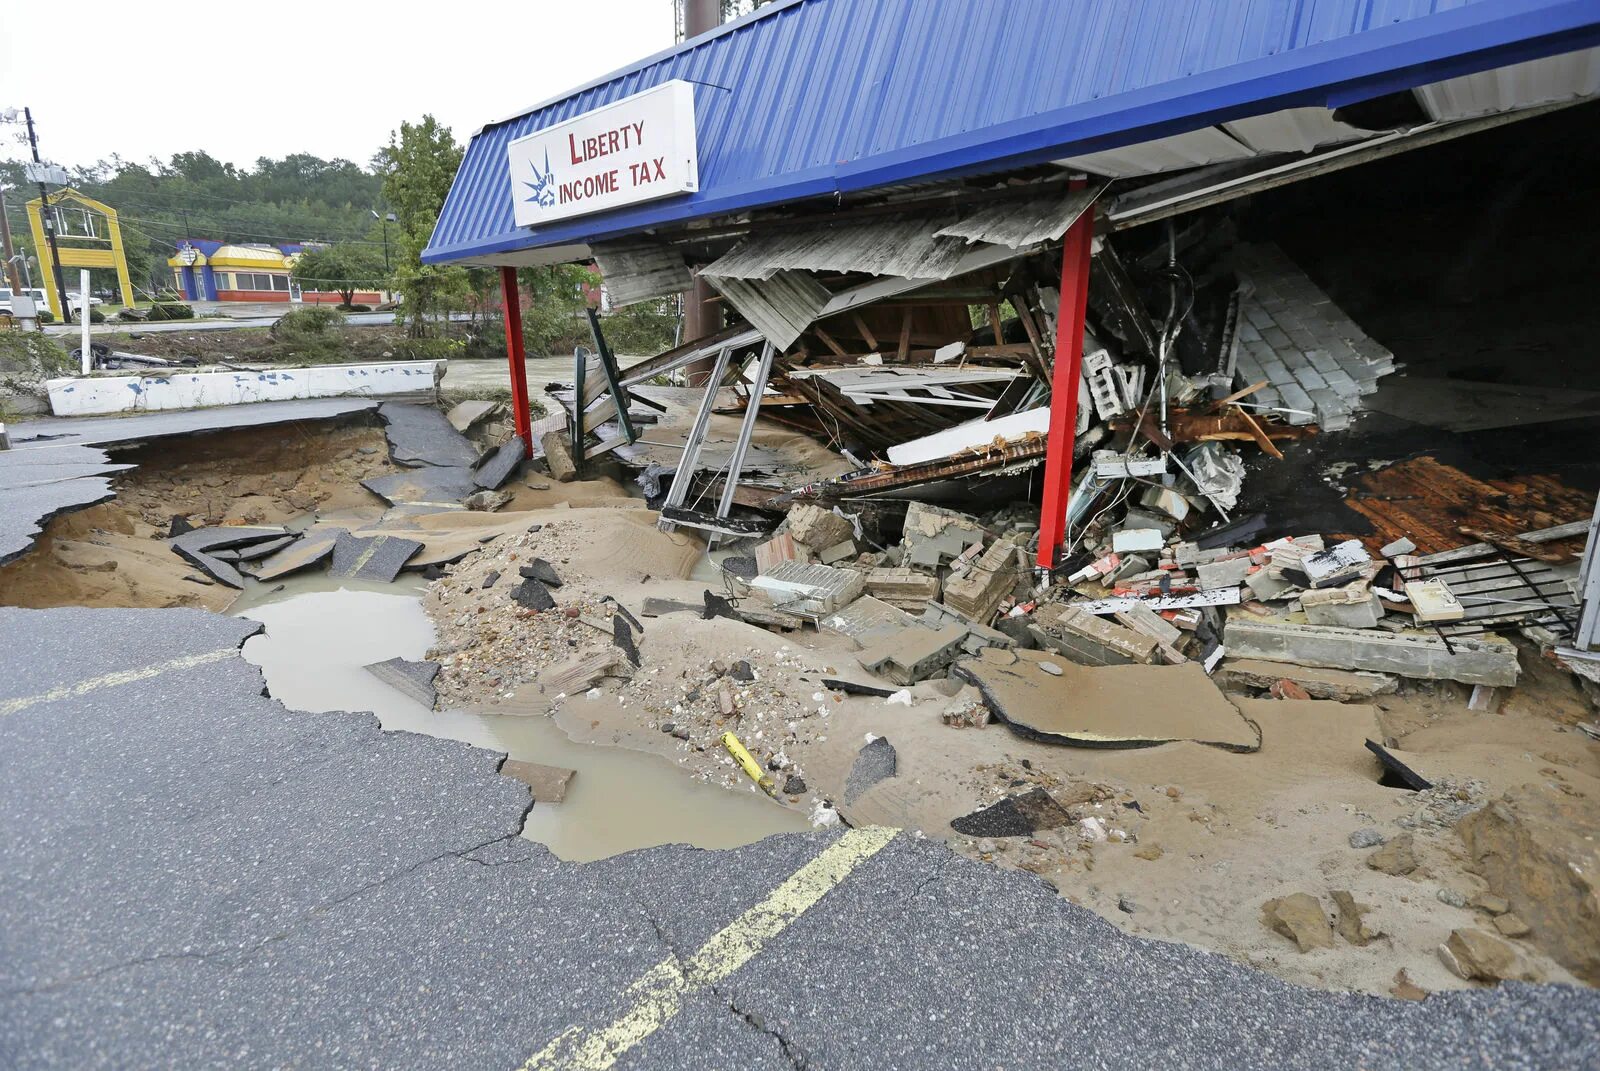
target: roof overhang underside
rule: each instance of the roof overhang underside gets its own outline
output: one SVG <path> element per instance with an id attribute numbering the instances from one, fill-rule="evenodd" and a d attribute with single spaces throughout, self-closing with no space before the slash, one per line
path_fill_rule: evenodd
<path id="1" fill-rule="evenodd" d="M 1439 124 L 1590 95 L 1600 88 L 1600 6 L 1589 0 L 1283 0 L 1247 5 L 1208 0 L 1026 5 L 1001 9 L 982 0 L 778 0 L 743 19 L 481 131 L 471 141 L 424 259 L 429 262 L 528 265 L 587 259 L 594 243 L 649 234 L 799 201 L 1053 165 L 1115 179 L 1294 154 L 1393 132 L 1356 129 L 1333 115 L 1334 110 L 1394 93 L 1411 92 L 1428 118 Z M 672 79 L 695 81 L 700 191 L 532 230 L 514 226 L 507 143 Z M 1064 78 L 1039 77 L 1043 70 L 1072 72 Z"/>

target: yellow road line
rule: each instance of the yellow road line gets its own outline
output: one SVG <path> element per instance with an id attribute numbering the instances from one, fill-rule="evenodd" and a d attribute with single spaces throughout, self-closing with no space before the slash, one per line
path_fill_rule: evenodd
<path id="1" fill-rule="evenodd" d="M 851 830 L 786 879 L 763 900 L 713 936 L 685 961 L 672 956 L 658 963 L 629 986 L 627 993 L 635 1000 L 626 1012 L 603 1028 L 588 1030 L 574 1025 L 522 1064 L 522 1071 L 603 1071 L 673 1018 L 691 993 L 712 985 L 728 977 L 849 875 L 856 867 L 887 845 L 899 831 L 878 826 Z"/>
<path id="2" fill-rule="evenodd" d="M 100 689 L 145 680 L 165 673 L 215 662 L 238 655 L 238 648 L 229 648 L 197 655 L 185 656 L 168 662 L 131 670 L 119 671 L 54 689 L 45 693 L 0 701 L 0 716 L 11 715 L 36 704 L 78 697 Z"/>
<path id="3" fill-rule="evenodd" d="M 346 574 L 351 577 L 355 577 L 366 565 L 377 551 L 387 542 L 388 537 L 384 535 L 379 535 L 372 538 L 371 544 L 358 557 Z"/>

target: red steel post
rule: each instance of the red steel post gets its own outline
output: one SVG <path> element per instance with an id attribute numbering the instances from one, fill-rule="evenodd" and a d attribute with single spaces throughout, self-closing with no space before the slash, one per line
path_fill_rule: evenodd
<path id="1" fill-rule="evenodd" d="M 1072 483 L 1072 464 L 1079 395 L 1094 220 L 1092 206 L 1077 219 L 1065 235 L 1054 357 L 1051 404 L 1037 559 L 1040 568 L 1052 569 L 1065 537 L 1066 514 Z M 1081 188 L 1082 181 L 1076 181 L 1073 188 Z"/>
<path id="2" fill-rule="evenodd" d="M 510 385 L 516 430 L 525 443 L 525 456 L 531 458 L 533 453 L 530 401 L 528 395 L 526 362 L 520 305 L 520 295 L 514 267 L 502 266 L 500 270 L 504 323 L 506 334 Z"/>

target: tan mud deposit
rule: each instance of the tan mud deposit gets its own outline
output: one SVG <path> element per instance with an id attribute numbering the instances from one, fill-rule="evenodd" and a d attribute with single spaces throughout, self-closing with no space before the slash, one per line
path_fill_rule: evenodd
<path id="1" fill-rule="evenodd" d="M 852 822 L 883 822 L 945 838 L 965 853 L 1038 875 L 1129 932 L 1211 948 L 1301 984 L 1390 995 L 1402 967 L 1410 984 L 1429 992 L 1472 985 L 1447 969 L 1437 950 L 1457 929 L 1494 925 L 1471 901 L 1489 888 L 1455 829 L 1458 820 L 1520 784 L 1564 784 L 1586 834 L 1600 829 L 1600 758 L 1594 745 L 1567 725 L 1584 716 L 1581 696 L 1534 666 L 1496 714 L 1467 710 L 1467 691 L 1450 685 L 1411 686 L 1366 704 L 1231 697 L 1240 723 L 1260 726 L 1261 750 L 1246 754 L 1186 741 L 1125 750 L 1057 746 L 1023 738 L 996 721 L 983 730 L 947 726 L 940 715 L 959 699 L 953 681 L 930 681 L 911 687 L 910 706 L 825 690 L 823 676 L 861 676 L 849 640 L 809 631 L 785 634 L 685 611 L 642 620 L 641 666 L 574 696 L 541 691 L 540 673 L 572 655 L 611 648 L 609 594 L 638 616 L 646 596 L 698 605 L 706 588 L 722 594 L 721 579 L 689 580 L 702 546 L 692 535 L 658 533 L 650 511 L 599 503 L 622 489 L 601 481 L 542 489 L 547 502 L 570 491 L 580 508 L 539 507 L 514 518 L 544 528 L 499 539 L 448 570 L 424 600 L 439 629 L 440 688 L 449 703 L 479 701 L 522 716 L 550 712 L 575 739 L 655 751 L 681 764 L 697 779 L 749 790 L 748 782 L 717 745 L 721 732 L 733 730 L 788 793 L 779 798 L 825 821 L 868 737 L 885 736 L 897 753 L 896 773 L 841 808 Z M 1334 921 L 1342 912 L 1335 891 L 1364 907 L 1360 922 L 1374 935 L 1362 946 L 1338 935 L 1331 946 L 1306 952 L 1261 921 L 1262 902 L 1304 892 Z M 1066 802 L 1072 823 L 1023 837 L 972 839 L 954 833 L 951 820 L 1039 786 Z M 535 556 L 552 562 L 565 580 L 554 611 L 526 612 L 511 599 L 517 567 Z M 1385 736 L 1421 764 L 1436 789 L 1417 794 L 1378 784 L 1383 771 L 1364 743 Z M 1408 875 L 1389 875 L 1367 865 L 1374 848 L 1353 848 L 1350 835 L 1367 829 L 1386 839 L 1411 834 L 1420 866 Z M 1514 941 L 1530 968 L 1544 981 L 1576 981 L 1545 945 L 1537 923 L 1528 939 Z M 755 680 L 737 681 L 730 670 L 747 660 Z M 504 525 L 504 513 L 455 525 Z"/>
<path id="2" fill-rule="evenodd" d="M 0 603 L 31 608 L 67 606 L 226 608 L 236 593 L 210 581 L 172 551 L 165 542 L 173 515 L 186 516 L 194 525 L 283 523 L 311 511 L 374 506 L 374 497 L 358 484 L 361 478 L 392 471 L 381 429 L 360 424 L 310 430 L 292 424 L 162 441 L 113 453 L 113 460 L 138 466 L 117 476 L 113 501 L 58 517 L 47 526 L 32 551 L 0 568 Z"/>

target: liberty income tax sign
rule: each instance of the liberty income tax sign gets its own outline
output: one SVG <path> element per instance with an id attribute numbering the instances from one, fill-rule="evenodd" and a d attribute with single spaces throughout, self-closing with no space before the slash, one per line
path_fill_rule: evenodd
<path id="1" fill-rule="evenodd" d="M 516 225 L 536 227 L 566 218 L 593 213 L 698 190 L 698 168 L 692 83 L 674 80 L 509 143 L 508 152 Z"/>

